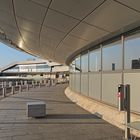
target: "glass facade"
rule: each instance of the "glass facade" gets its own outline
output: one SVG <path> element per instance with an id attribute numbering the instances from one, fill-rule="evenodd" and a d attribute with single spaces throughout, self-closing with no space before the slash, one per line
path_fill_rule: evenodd
<path id="1" fill-rule="evenodd" d="M 103 53 L 102 51 L 103 55 L 103 71 L 110 71 L 121 70 L 122 68 L 122 48 L 121 41 L 116 41 L 118 42 L 115 42 L 105 46 L 103 46 Z"/>
<path id="2" fill-rule="evenodd" d="M 90 50 L 89 57 L 89 71 L 92 72 L 97 71 L 95 72 L 101 71 L 101 50 L 99 49 L 91 51 Z"/>
<path id="3" fill-rule="evenodd" d="M 83 55 L 81 57 L 81 72 L 88 72 L 88 53 Z"/>
<path id="4" fill-rule="evenodd" d="M 125 58 L 125 69 L 140 69 L 140 33 L 133 35 L 125 38 L 124 44 L 125 52 L 125 56 L 124 54 Z"/>
<path id="5" fill-rule="evenodd" d="M 99 44 L 99 46 L 95 48 L 97 49 L 88 50 L 87 53 L 81 54 L 75 59 L 73 61 L 70 65 L 74 65 L 74 69 L 71 69 L 70 76 L 70 88 L 80 94 L 87 96 L 91 98 L 105 103 L 113 106 L 117 106 L 118 103 L 117 98 L 117 90 L 118 84 L 130 84 L 131 90 L 131 103 L 132 101 L 131 107 L 132 111 L 134 111 L 138 113 L 140 113 L 139 98 L 139 94 L 140 72 L 140 59 L 140 31 L 135 31 L 135 32 L 124 35 L 120 36 L 120 40 L 118 37 L 113 40 L 112 39 L 110 43 L 103 44 Z"/>
<path id="6" fill-rule="evenodd" d="M 75 71 L 79 73 L 81 70 L 81 64 L 80 57 L 77 57 L 75 61 Z"/>

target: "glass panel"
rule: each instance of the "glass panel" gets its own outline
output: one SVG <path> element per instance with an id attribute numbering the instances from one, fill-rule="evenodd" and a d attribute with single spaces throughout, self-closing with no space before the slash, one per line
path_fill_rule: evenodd
<path id="1" fill-rule="evenodd" d="M 90 60 L 89 65 L 89 71 L 101 71 L 101 52 L 98 48 L 98 50 L 91 51 L 89 54 L 89 62 Z"/>
<path id="2" fill-rule="evenodd" d="M 84 72 L 88 72 L 88 54 L 85 54 L 81 56 L 81 71 Z"/>
<path id="3" fill-rule="evenodd" d="M 125 51 L 125 69 L 140 69 L 140 33 L 134 35 L 133 36 L 127 37 L 124 43 Z"/>
<path id="4" fill-rule="evenodd" d="M 70 63 L 69 68 L 70 72 L 72 73 L 73 72 L 72 69 L 72 63 Z"/>
<path id="5" fill-rule="evenodd" d="M 75 72 L 75 60 L 73 60 L 70 66 L 70 72 L 73 72 L 71 73 Z"/>
<path id="6" fill-rule="evenodd" d="M 109 45 L 103 47 L 103 70 L 110 70 L 114 71 L 117 70 L 121 70 L 122 68 L 122 48 L 121 41 L 117 41 L 117 42 L 109 44 Z"/>
<path id="7" fill-rule="evenodd" d="M 80 61 L 80 57 L 76 58 L 75 64 L 76 62 L 75 70 L 76 72 L 80 72 L 81 70 Z"/>

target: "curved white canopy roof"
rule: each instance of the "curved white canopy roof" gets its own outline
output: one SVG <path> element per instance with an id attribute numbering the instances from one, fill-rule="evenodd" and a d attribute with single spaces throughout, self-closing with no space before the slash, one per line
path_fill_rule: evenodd
<path id="1" fill-rule="evenodd" d="M 62 63 L 64 63 L 68 57 L 72 55 L 74 52 L 95 41 L 99 40 L 104 37 L 116 31 L 120 33 L 125 31 L 125 27 L 129 25 L 134 25 L 129 27 L 139 26 L 140 21 L 140 0 L 0 0 L 0 39 L 4 42 L 12 45 L 16 48 L 18 48 L 34 55 L 41 56 L 39 57 Z"/>

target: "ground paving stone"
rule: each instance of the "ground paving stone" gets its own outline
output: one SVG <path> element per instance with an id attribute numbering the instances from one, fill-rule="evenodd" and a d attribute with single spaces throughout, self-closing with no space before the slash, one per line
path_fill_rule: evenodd
<path id="1" fill-rule="evenodd" d="M 68 85 L 59 85 L 51 87 L 45 87 L 30 89 L 30 91 L 12 95 L 4 99 L 0 100 L 0 140 L 123 140 L 124 132 L 121 130 L 110 124 L 98 117 L 89 113 L 72 102 L 64 95 L 64 90 Z M 28 118 L 26 114 L 26 103 L 30 101 L 42 101 L 46 102 L 46 118 Z"/>

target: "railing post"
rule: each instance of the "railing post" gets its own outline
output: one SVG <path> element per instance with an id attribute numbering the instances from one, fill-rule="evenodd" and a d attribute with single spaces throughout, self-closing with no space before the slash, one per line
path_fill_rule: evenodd
<path id="1" fill-rule="evenodd" d="M 24 81 L 24 85 L 28 84 L 27 83 L 27 81 Z"/>
<path id="2" fill-rule="evenodd" d="M 7 86 L 7 82 L 5 80 L 4 85 L 5 88 Z"/>
<path id="3" fill-rule="evenodd" d="M 14 94 L 14 86 L 11 86 L 11 94 Z"/>
<path id="4" fill-rule="evenodd" d="M 46 82 L 47 83 L 45 78 L 44 83 L 45 87 L 46 86 Z"/>
<path id="5" fill-rule="evenodd" d="M 9 87 L 12 87 L 12 82 L 10 80 L 9 85 Z"/>
<path id="6" fill-rule="evenodd" d="M 6 87 L 3 87 L 2 90 L 2 97 L 6 97 Z"/>
<path id="7" fill-rule="evenodd" d="M 23 81 L 21 81 L 21 85 L 23 85 Z"/>
<path id="8" fill-rule="evenodd" d="M 26 89 L 28 92 L 29 88 L 29 84 L 27 82 L 26 86 L 28 87 Z"/>
<path id="9" fill-rule="evenodd" d="M 22 85 L 19 85 L 19 92 L 22 92 Z"/>
<path id="10" fill-rule="evenodd" d="M 4 82 L 2 82 L 1 86 L 2 84 L 2 89 L 4 86 Z"/>
<path id="11" fill-rule="evenodd" d="M 36 87 L 38 85 L 38 81 L 36 81 Z"/>
<path id="12" fill-rule="evenodd" d="M 16 86 L 18 86 L 18 81 L 16 81 Z"/>
<path id="13" fill-rule="evenodd" d="M 32 82 L 32 87 L 35 88 L 35 85 L 33 79 Z"/>
<path id="14" fill-rule="evenodd" d="M 41 88 L 41 79 L 39 82 L 39 88 Z"/>

